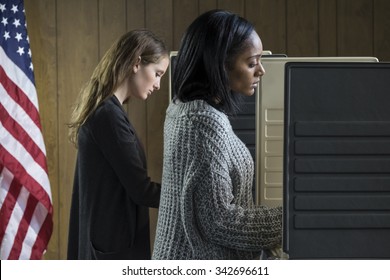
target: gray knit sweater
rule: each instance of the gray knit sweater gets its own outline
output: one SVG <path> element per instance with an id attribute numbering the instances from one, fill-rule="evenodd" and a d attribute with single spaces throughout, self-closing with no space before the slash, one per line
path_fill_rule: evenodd
<path id="1" fill-rule="evenodd" d="M 200 100 L 183 103 L 171 103 L 167 110 L 164 131 L 164 156 L 162 186 L 157 229 L 153 255 L 153 259 L 255 259 L 260 253 L 262 248 L 273 248 L 281 243 L 281 231 L 282 212 L 281 208 L 268 208 L 254 205 L 252 194 L 253 170 L 253 161 L 249 151 L 234 133 L 226 115 Z"/>

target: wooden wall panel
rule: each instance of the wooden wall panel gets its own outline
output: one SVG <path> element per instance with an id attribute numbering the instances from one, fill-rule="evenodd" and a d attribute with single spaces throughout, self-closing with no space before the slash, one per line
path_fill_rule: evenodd
<path id="1" fill-rule="evenodd" d="M 123 106 L 128 109 L 127 110 L 129 118 L 136 130 L 138 136 L 145 147 L 145 152 L 147 152 L 146 140 L 147 138 L 147 128 L 146 107 L 146 103 L 142 100 L 134 99 L 130 99 L 127 105 Z M 134 29 L 145 28 L 146 21 L 145 18 L 145 0 L 127 0 L 126 18 L 127 26 L 127 32 Z"/>
<path id="2" fill-rule="evenodd" d="M 172 25 L 173 31 L 173 46 L 172 50 L 178 50 L 180 43 L 182 37 L 186 29 L 193 21 L 198 15 L 199 5 L 198 1 L 188 0 L 173 0 L 173 27 Z"/>
<path id="3" fill-rule="evenodd" d="M 297 0 L 293 1 L 287 1 L 287 50 L 286 52 L 288 56 L 318 56 L 318 1 L 314 0 Z"/>
<path id="4" fill-rule="evenodd" d="M 73 178 L 75 163 L 76 149 L 68 142 L 68 130 L 66 124 L 69 121 L 71 109 L 82 86 L 89 78 L 98 61 L 99 56 L 97 47 L 99 42 L 98 33 L 98 0 L 83 1 L 73 0 L 66 1 L 58 1 L 57 5 L 58 55 L 58 101 L 61 105 L 58 110 L 59 152 L 59 184 L 61 199 L 59 207 L 60 223 L 60 242 L 59 252 L 61 258 L 66 258 L 69 216 L 71 195 L 73 187 Z"/>
<path id="5" fill-rule="evenodd" d="M 375 56 L 377 56 L 380 61 L 385 61 L 390 62 L 390 1 L 386 0 L 375 0 L 374 3 L 374 52 Z"/>
<path id="6" fill-rule="evenodd" d="M 246 8 L 245 12 L 246 18 L 254 24 L 255 28 L 261 39 L 263 44 L 263 49 L 272 51 L 275 54 L 285 53 L 286 49 L 286 0 L 246 0 Z"/>
<path id="7" fill-rule="evenodd" d="M 338 0 L 337 13 L 338 31 L 337 29 L 338 55 L 341 56 L 369 56 L 373 55 L 373 2 L 372 0 Z"/>
<path id="8" fill-rule="evenodd" d="M 140 28 L 144 28 L 146 23 L 145 16 L 146 11 L 145 10 L 146 3 L 145 0 L 127 0 L 127 30 L 137 29 Z"/>
<path id="9" fill-rule="evenodd" d="M 126 0 L 117 0 L 114 6 L 112 0 L 99 0 L 98 4 L 99 36 L 99 45 L 98 43 L 99 58 L 101 58 L 113 43 L 121 36 L 125 33 L 127 28 L 126 15 L 126 11 L 127 5 Z"/>
<path id="10" fill-rule="evenodd" d="M 224 9 L 238 14 L 241 16 L 246 16 L 244 15 L 245 5 L 245 1 L 243 0 L 218 0 L 217 3 L 218 10 L 219 9 Z"/>
<path id="11" fill-rule="evenodd" d="M 318 24 L 319 32 L 318 30 L 319 36 L 318 40 L 319 48 L 319 56 L 337 56 L 337 0 L 318 0 Z"/>
<path id="12" fill-rule="evenodd" d="M 55 1 L 47 0 L 43 0 L 36 3 L 29 1 L 25 1 L 25 9 L 33 61 L 34 69 L 35 81 L 39 103 L 39 108 L 44 140 L 46 148 L 48 170 L 54 208 L 54 221 L 53 232 L 45 258 L 50 259 L 59 259 L 59 254 L 58 249 L 60 242 L 59 229 L 60 225 L 58 205 L 60 201 L 59 183 L 58 154 L 59 150 L 58 143 L 58 118 L 57 113 L 59 104 L 57 102 L 57 72 L 56 49 L 56 5 Z"/>
<path id="13" fill-rule="evenodd" d="M 199 5 L 199 15 L 209 10 L 212 10 L 217 8 L 217 0 L 198 0 Z"/>

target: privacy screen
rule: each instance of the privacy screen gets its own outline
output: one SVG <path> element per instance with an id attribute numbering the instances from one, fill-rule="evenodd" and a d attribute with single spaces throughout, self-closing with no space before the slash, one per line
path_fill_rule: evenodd
<path id="1" fill-rule="evenodd" d="M 390 259 L 390 63 L 315 63 L 295 62 L 286 64 L 285 73 L 284 170 L 284 242 L 283 246 L 290 259 Z"/>

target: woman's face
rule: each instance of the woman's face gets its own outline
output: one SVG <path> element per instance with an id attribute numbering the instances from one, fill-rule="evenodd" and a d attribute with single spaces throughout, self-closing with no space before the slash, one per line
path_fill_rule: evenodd
<path id="1" fill-rule="evenodd" d="M 235 92 L 242 94 L 246 96 L 250 96 L 254 94 L 255 90 L 258 86 L 260 81 L 261 76 L 265 75 L 265 71 L 261 63 L 261 56 L 263 49 L 262 43 L 259 37 L 255 31 L 254 31 L 248 39 L 247 44 L 247 48 L 241 53 L 236 57 L 233 63 L 228 71 L 228 76 L 230 88 Z"/>
<path id="2" fill-rule="evenodd" d="M 156 63 L 143 64 L 140 62 L 135 65 L 133 69 L 133 73 L 130 79 L 129 86 L 129 91 L 128 95 L 134 97 L 144 100 L 146 100 L 155 90 L 159 90 L 160 88 L 161 77 L 164 75 L 169 64 L 169 57 L 165 56 Z"/>

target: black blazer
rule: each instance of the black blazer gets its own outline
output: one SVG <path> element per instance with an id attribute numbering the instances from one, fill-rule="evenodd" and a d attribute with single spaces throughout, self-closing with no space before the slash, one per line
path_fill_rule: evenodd
<path id="1" fill-rule="evenodd" d="M 161 185 L 151 181 L 147 174 L 147 170 L 145 153 L 132 125 L 117 98 L 112 96 L 101 104 L 80 129 L 78 137 L 78 151 L 74 181 L 70 218 L 68 242 L 68 259 L 150 259 L 149 214 L 148 207 L 159 207 Z"/>

